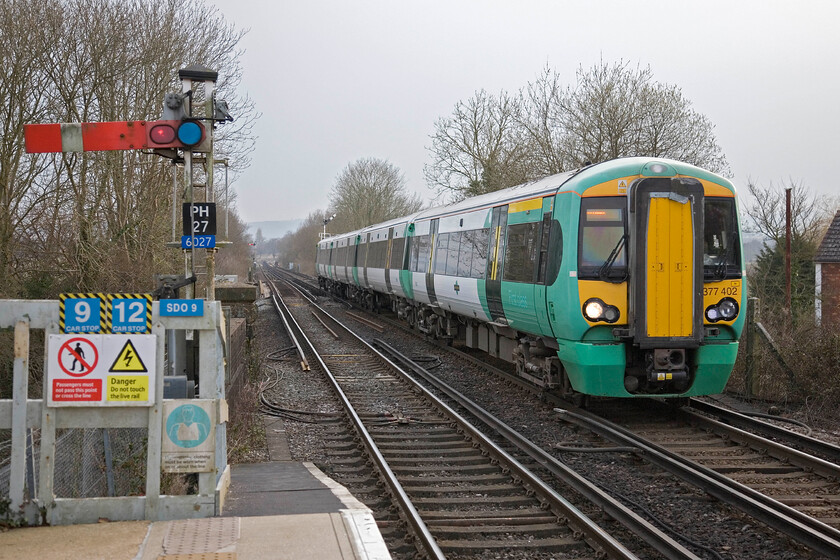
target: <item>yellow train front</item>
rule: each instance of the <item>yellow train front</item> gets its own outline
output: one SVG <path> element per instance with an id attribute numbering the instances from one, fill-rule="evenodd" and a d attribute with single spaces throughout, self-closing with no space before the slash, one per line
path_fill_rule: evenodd
<path id="1" fill-rule="evenodd" d="M 574 243 L 565 242 L 556 283 L 547 291 L 549 312 L 557 315 L 560 307 L 567 311 L 551 322 L 558 346 L 556 355 L 563 366 L 553 384 L 564 387 L 566 391 L 592 395 L 681 397 L 722 392 L 734 366 L 745 315 L 745 278 L 735 190 L 728 180 L 692 166 L 668 160 L 629 158 L 589 167 L 569 180 L 558 190 L 555 217 L 574 234 Z"/>

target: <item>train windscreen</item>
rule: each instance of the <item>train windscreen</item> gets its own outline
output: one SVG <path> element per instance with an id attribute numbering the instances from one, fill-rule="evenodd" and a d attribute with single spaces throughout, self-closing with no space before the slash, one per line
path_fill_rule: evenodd
<path id="1" fill-rule="evenodd" d="M 579 250 L 578 277 L 584 279 L 595 279 L 620 281 L 627 277 L 626 227 L 626 199 L 622 197 L 592 197 L 582 199 L 579 238 Z"/>
<path id="2" fill-rule="evenodd" d="M 715 197 L 704 197 L 704 228 L 703 241 L 704 279 L 708 281 L 722 280 L 728 278 L 737 278 L 741 277 L 740 258 L 740 242 L 738 234 L 738 227 L 735 210 L 735 200 L 731 198 Z"/>

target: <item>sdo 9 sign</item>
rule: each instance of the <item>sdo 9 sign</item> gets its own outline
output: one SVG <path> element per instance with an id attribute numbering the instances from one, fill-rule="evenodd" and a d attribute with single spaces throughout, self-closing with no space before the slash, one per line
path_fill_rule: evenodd
<path id="1" fill-rule="evenodd" d="M 204 306 L 204 300 L 200 299 L 170 299 L 160 301 L 160 316 L 173 316 L 177 317 L 192 316 L 203 316 Z"/>

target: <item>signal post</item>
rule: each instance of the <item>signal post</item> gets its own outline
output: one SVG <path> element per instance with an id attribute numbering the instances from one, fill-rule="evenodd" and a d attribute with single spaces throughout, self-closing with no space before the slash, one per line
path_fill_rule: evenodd
<path id="1" fill-rule="evenodd" d="M 176 410 L 206 408 L 209 425 L 216 426 L 209 438 L 216 443 L 203 453 L 201 465 L 190 463 L 191 472 L 199 472 L 199 499 L 204 501 L 221 480 L 215 480 L 226 463 L 225 425 L 227 410 L 224 398 L 224 362 L 220 342 L 216 339 L 222 318 L 221 309 L 215 301 L 215 254 L 219 245 L 229 245 L 230 241 L 216 242 L 215 201 L 213 186 L 213 131 L 216 123 L 232 121 L 225 102 L 214 99 L 218 72 L 199 66 L 191 66 L 179 70 L 182 92 L 165 94 L 161 120 L 24 125 L 25 149 L 30 153 L 80 152 L 114 150 L 150 150 L 173 161 L 173 240 L 166 245 L 184 250 L 185 279 L 168 279 L 156 291 L 162 301 L 154 304 L 156 323 L 149 337 L 157 338 L 155 343 L 132 339 L 132 345 L 89 334 L 70 335 L 72 339 L 56 338 L 52 343 L 54 370 L 61 370 L 53 383 L 58 388 L 44 397 L 49 408 L 78 404 L 85 406 L 111 401 L 149 408 L 148 419 L 149 447 L 147 477 L 147 497 L 143 507 L 146 519 L 159 519 L 171 514 L 161 510 L 160 477 L 161 459 L 166 469 L 166 449 L 161 450 L 162 440 L 150 436 L 162 432 L 160 408 L 164 405 L 163 383 L 156 383 L 164 374 L 164 338 L 168 349 L 169 368 L 165 375 L 180 375 L 185 364 L 186 338 L 194 338 L 200 349 L 195 378 L 201 377 L 197 404 L 182 404 Z M 196 266 L 195 253 L 196 248 L 205 248 L 206 302 L 195 299 Z M 176 238 L 178 176 L 176 167 L 183 163 L 183 234 L 179 243 Z M 218 513 L 219 503 L 183 504 L 176 498 L 177 507 L 186 506 L 190 516 Z M 117 356 L 106 365 L 107 373 L 90 357 L 101 353 Z M 41 499 L 56 502 L 48 483 L 39 493 Z M 176 299 L 180 287 L 186 287 L 188 304 Z M 197 164 L 203 165 L 204 182 L 196 181 Z M 91 318 L 92 333 L 100 326 Z M 76 309 L 72 303 L 81 298 L 70 298 L 70 309 Z M 79 375 L 89 378 L 80 383 L 75 379 Z M 141 344 L 157 349 L 154 354 Z M 136 370 L 125 370 L 136 362 Z M 146 419 L 135 421 L 140 427 Z M 196 191 L 204 187 L 204 195 Z"/>

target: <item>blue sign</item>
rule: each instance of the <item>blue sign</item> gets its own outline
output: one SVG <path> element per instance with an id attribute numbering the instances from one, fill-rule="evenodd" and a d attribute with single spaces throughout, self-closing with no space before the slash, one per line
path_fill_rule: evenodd
<path id="1" fill-rule="evenodd" d="M 137 298 L 123 297 L 118 299 L 111 299 L 110 304 L 111 332 L 115 334 L 122 333 L 146 333 L 149 327 L 151 316 L 151 309 L 150 300 L 146 298 Z"/>
<path id="2" fill-rule="evenodd" d="M 203 316 L 204 304 L 204 299 L 168 299 L 164 300 L 160 300 L 160 305 L 159 312 L 160 316 Z"/>
<path id="3" fill-rule="evenodd" d="M 166 433 L 168 437 L 176 446 L 184 448 L 191 448 L 199 446 L 206 440 L 210 433 L 210 418 L 203 408 L 195 405 L 185 404 L 174 409 L 169 415 L 166 421 Z"/>
<path id="4" fill-rule="evenodd" d="M 98 298 L 68 298 L 64 300 L 64 333 L 94 333 L 100 331 L 101 308 L 101 300 Z"/>
<path id="5" fill-rule="evenodd" d="M 195 241 L 195 248 L 215 248 L 215 235 L 196 235 L 194 236 L 182 236 L 181 245 L 182 249 L 188 249 L 193 248 L 193 238 Z"/>

